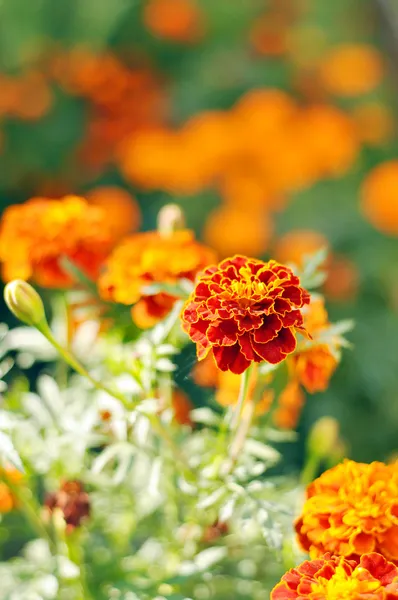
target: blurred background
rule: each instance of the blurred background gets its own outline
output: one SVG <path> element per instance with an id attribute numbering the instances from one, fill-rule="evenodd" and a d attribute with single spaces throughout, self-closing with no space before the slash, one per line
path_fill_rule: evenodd
<path id="1" fill-rule="evenodd" d="M 354 347 L 346 355 L 327 392 L 309 397 L 298 428 L 302 438 L 317 417 L 327 414 L 339 418 L 350 456 L 358 460 L 386 459 L 398 450 L 398 184 L 397 119 L 398 11 L 386 0 L 244 0 L 32 0 L 3 0 L 0 4 L 0 210 L 35 196 L 55 198 L 71 193 L 86 195 L 92 202 L 105 205 L 121 236 L 133 230 L 154 228 L 159 207 L 171 200 L 183 206 L 189 226 L 223 257 L 235 253 L 299 263 L 304 255 L 326 245 L 330 251 L 324 288 L 332 320 L 352 317 L 357 325 L 349 337 Z M 192 395 L 198 394 L 191 375 L 181 368 L 181 385 Z"/>

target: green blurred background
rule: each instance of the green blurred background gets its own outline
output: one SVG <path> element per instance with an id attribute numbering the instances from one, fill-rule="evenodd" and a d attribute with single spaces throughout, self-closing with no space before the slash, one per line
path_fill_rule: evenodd
<path id="1" fill-rule="evenodd" d="M 299 427 L 302 437 L 319 415 L 334 415 L 339 421 L 352 458 L 359 460 L 385 459 L 398 450 L 398 247 L 395 235 L 388 235 L 365 219 L 360 208 L 360 188 L 366 176 L 376 166 L 397 157 L 395 118 L 397 114 L 397 54 L 392 4 L 363 0 L 247 0 L 243 2 L 227 0 L 168 1 L 120 0 L 4 0 L 0 4 L 0 198 L 1 208 L 38 196 L 58 197 L 66 193 L 84 194 L 100 186 L 118 186 L 128 191 L 141 207 L 143 230 L 155 227 L 157 210 L 166 202 L 175 201 L 184 207 L 189 225 L 202 237 L 213 211 L 223 201 L 218 189 L 211 185 L 187 194 L 169 188 L 139 185 L 120 168 L 119 154 L 126 140 L 154 127 L 181 127 L 189 117 L 211 110 L 230 110 L 243 95 L 256 88 L 276 88 L 285 91 L 302 105 L 325 104 L 336 106 L 351 117 L 362 104 L 381 107 L 386 121 L 375 118 L 374 127 L 384 129 L 376 141 L 362 140 L 357 157 L 340 176 L 325 177 L 311 185 L 290 193 L 283 209 L 272 213 L 273 233 L 260 242 L 257 255 L 270 257 L 284 233 L 299 229 L 318 231 L 327 238 L 333 255 L 349 262 L 349 288 L 340 294 L 326 293 L 331 320 L 353 318 L 357 325 L 349 337 L 354 349 L 345 352 L 342 363 L 327 392 L 309 397 Z M 341 44 L 365 45 L 382 54 L 385 67 L 380 83 L 358 95 L 329 93 L 317 78 L 319 59 Z M 101 82 L 101 90 L 115 91 L 126 71 L 133 74 L 130 94 L 108 102 L 95 100 L 96 78 L 103 68 L 110 80 Z M 68 78 L 68 58 L 78 51 L 98 58 L 93 73 L 79 73 L 79 54 L 74 57 L 75 78 L 73 86 Z M 254 213 L 250 224 L 270 216 L 244 200 L 244 214 Z M 112 66 L 105 66 L 110 55 L 123 67 L 112 77 Z M 182 375 L 181 380 L 191 392 L 195 386 Z M 372 138 L 373 120 L 365 122 Z M 304 149 L 301 145 L 293 150 L 300 154 Z M 344 276 L 337 269 L 336 280 Z M 361 77 L 366 79 L 366 63 Z M 332 137 L 325 145 L 336 143 Z M 398 183 L 395 198 L 398 206 Z"/>

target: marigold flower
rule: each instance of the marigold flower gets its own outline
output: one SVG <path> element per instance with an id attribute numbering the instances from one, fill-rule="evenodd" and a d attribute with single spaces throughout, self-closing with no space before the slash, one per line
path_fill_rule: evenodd
<path id="1" fill-rule="evenodd" d="M 207 218 L 204 230 L 204 238 L 208 244 L 216 250 L 220 257 L 230 256 L 237 252 L 248 255 L 260 255 L 264 253 L 267 248 L 272 232 L 273 226 L 268 213 L 263 210 L 250 210 L 228 206 L 221 206 L 209 214 Z"/>
<path id="2" fill-rule="evenodd" d="M 338 365 L 338 360 L 327 343 L 316 340 L 322 331 L 326 329 L 329 325 L 328 315 L 322 298 L 317 298 L 303 311 L 304 319 L 304 324 L 306 329 L 313 338 L 314 344 L 307 348 L 302 349 L 289 359 L 289 367 L 293 378 L 298 382 L 310 393 L 314 393 L 324 391 L 327 389 L 330 379 Z"/>
<path id="3" fill-rule="evenodd" d="M 329 384 L 330 379 L 337 368 L 338 362 L 336 358 L 331 352 L 327 345 L 320 345 L 308 349 L 299 353 L 292 358 L 294 373 L 300 383 L 309 393 L 313 393 L 325 391 Z"/>
<path id="4" fill-rule="evenodd" d="M 366 219 L 377 229 L 383 233 L 396 236 L 398 233 L 398 160 L 392 160 L 381 164 L 376 167 L 368 174 L 363 183 L 361 193 L 361 205 L 362 211 Z"/>
<path id="5" fill-rule="evenodd" d="M 327 298 L 336 301 L 347 301 L 351 300 L 356 296 L 358 289 L 360 276 L 356 264 L 346 256 L 333 254 L 330 258 L 327 269 L 327 278 L 323 285 L 323 292 Z"/>
<path id="6" fill-rule="evenodd" d="M 195 288 L 182 313 L 183 328 L 197 345 L 198 360 L 203 360 L 211 350 L 220 370 L 241 374 L 254 362 L 260 363 L 264 361 L 275 364 L 280 362 L 297 347 L 295 331 L 305 332 L 302 315 L 300 309 L 309 302 L 309 293 L 299 286 L 299 280 L 289 268 L 272 261 L 265 263 L 261 261 L 237 255 L 205 270 L 199 278 Z"/>
<path id="7" fill-rule="evenodd" d="M 174 418 L 177 423 L 181 425 L 187 425 L 191 427 L 193 426 L 193 422 L 191 418 L 190 413 L 194 406 L 189 398 L 181 389 L 173 390 L 172 397 L 172 405 L 174 413 Z"/>
<path id="8" fill-rule="evenodd" d="M 106 212 L 98 207 L 90 206 L 85 199 L 74 196 L 67 196 L 59 200 L 51 200 L 43 198 L 33 198 L 24 204 L 12 206 L 6 209 L 2 218 L 0 234 L 0 260 L 3 264 L 3 280 L 8 281 L 15 279 L 32 280 L 43 287 L 62 288 L 70 286 L 73 282 L 71 277 L 62 268 L 60 262 L 63 257 L 67 257 L 90 278 L 95 279 L 98 275 L 100 268 L 111 249 L 113 242 L 108 225 Z"/>
<path id="9" fill-rule="evenodd" d="M 101 295 L 104 299 L 128 305 L 135 305 L 132 310 L 133 318 L 137 325 L 143 328 L 150 327 L 167 315 L 174 305 L 176 298 L 172 293 L 161 292 L 150 294 L 145 294 L 145 288 L 155 283 L 173 285 L 177 284 L 182 279 L 194 280 L 198 272 L 205 268 L 209 263 L 213 262 L 215 256 L 212 250 L 196 241 L 192 232 L 188 230 L 179 230 L 167 235 L 163 235 L 158 232 L 149 232 L 141 233 L 128 237 L 117 246 L 109 258 L 105 270 L 98 283 Z"/>
<path id="10" fill-rule="evenodd" d="M 90 190 L 86 197 L 90 204 L 105 209 L 109 226 L 115 239 L 119 239 L 131 232 L 138 230 L 141 222 L 141 212 L 138 204 L 134 197 L 125 190 L 116 186 L 102 186 Z"/>
<path id="11" fill-rule="evenodd" d="M 82 521 L 90 515 L 90 501 L 89 496 L 85 490 L 83 483 L 77 480 L 66 481 L 57 492 L 48 494 L 45 500 L 45 506 L 51 514 L 56 509 L 60 509 L 65 520 L 67 532 L 70 533 L 82 524 Z"/>
<path id="12" fill-rule="evenodd" d="M 270 600 L 372 600 L 393 600 L 398 598 L 398 568 L 378 553 L 367 553 L 362 556 L 359 563 L 340 557 L 332 556 L 328 553 L 318 560 L 306 561 L 286 573 L 271 592 Z"/>
<path id="13" fill-rule="evenodd" d="M 309 552 L 312 558 L 317 558 L 325 552 L 356 559 L 362 555 L 371 552 L 378 552 L 390 560 L 398 562 L 398 462 L 389 465 L 379 462 L 367 464 L 346 460 L 341 464 L 328 470 L 307 487 L 307 497 L 300 517 L 295 525 L 299 543 L 304 550 Z"/>
<path id="14" fill-rule="evenodd" d="M 145 6 L 143 15 L 145 24 L 152 33 L 160 38 L 185 43 L 197 42 L 202 36 L 204 31 L 204 17 L 199 7 L 194 0 L 149 0 Z"/>
<path id="15" fill-rule="evenodd" d="M 380 103 L 374 102 L 369 102 L 354 108 L 352 115 L 356 126 L 359 138 L 366 144 L 373 146 L 381 146 L 390 140 L 393 136 L 396 130 L 396 126 L 393 113 L 390 109 Z"/>
<path id="16" fill-rule="evenodd" d="M 279 238 L 276 243 L 274 249 L 274 253 L 278 261 L 285 263 L 293 263 L 299 267 L 303 267 L 305 260 L 315 253 L 323 248 L 329 248 L 329 243 L 326 237 L 321 233 L 317 231 L 308 229 L 298 229 L 290 231 Z"/>
<path id="17" fill-rule="evenodd" d="M 7 513 L 11 511 L 17 507 L 18 502 L 7 483 L 8 481 L 14 485 L 18 485 L 21 481 L 23 476 L 16 468 L 8 468 L 0 469 L 0 513 Z"/>
<path id="18" fill-rule="evenodd" d="M 383 58 L 376 48 L 368 45 L 352 44 L 343 44 L 331 50 L 328 55 L 324 57 L 320 66 L 320 75 L 324 86 L 330 93 L 341 96 L 351 97 L 361 95 L 369 92 L 378 86 L 381 81 L 384 74 Z"/>
<path id="19" fill-rule="evenodd" d="M 278 399 L 278 406 L 273 416 L 273 420 L 276 426 L 282 429 L 296 429 L 305 401 L 305 396 L 299 384 L 296 380 L 290 380 L 287 384 Z"/>

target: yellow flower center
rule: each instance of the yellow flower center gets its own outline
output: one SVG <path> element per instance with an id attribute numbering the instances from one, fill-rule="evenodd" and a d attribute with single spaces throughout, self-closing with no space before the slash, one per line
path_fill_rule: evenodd
<path id="1" fill-rule="evenodd" d="M 363 594 L 371 594 L 381 590 L 382 586 L 380 582 L 374 579 L 361 579 L 361 574 L 365 571 L 359 566 L 352 575 L 348 575 L 342 566 L 337 566 L 336 571 L 331 579 L 319 578 L 317 582 L 312 585 L 312 593 L 310 597 L 316 600 L 355 600 Z"/>

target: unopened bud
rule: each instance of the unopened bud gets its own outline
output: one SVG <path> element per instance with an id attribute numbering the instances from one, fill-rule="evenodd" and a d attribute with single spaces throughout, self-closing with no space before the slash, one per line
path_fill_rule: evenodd
<path id="1" fill-rule="evenodd" d="M 335 418 L 326 416 L 319 419 L 312 428 L 308 440 L 308 448 L 310 453 L 316 455 L 321 458 L 326 458 L 334 451 L 339 440 L 339 423 Z"/>
<path id="2" fill-rule="evenodd" d="M 4 292 L 4 298 L 7 305 L 10 310 L 19 320 L 28 325 L 38 327 L 46 325 L 46 319 L 44 307 L 41 297 L 30 284 L 22 280 L 14 280 L 6 285 Z"/>
<path id="3" fill-rule="evenodd" d="M 177 230 L 184 229 L 185 225 L 185 220 L 184 215 L 181 208 L 176 204 L 167 204 L 161 208 L 158 214 L 158 230 L 160 234 L 167 237 Z"/>

